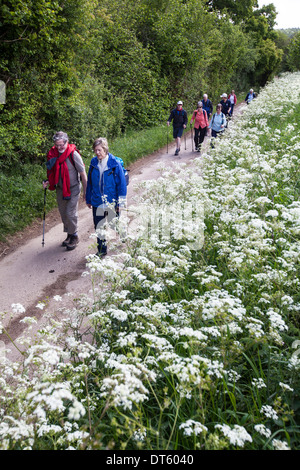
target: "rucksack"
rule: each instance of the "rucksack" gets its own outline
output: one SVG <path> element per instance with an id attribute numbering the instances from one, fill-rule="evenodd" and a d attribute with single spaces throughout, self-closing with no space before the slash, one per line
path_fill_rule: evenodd
<path id="1" fill-rule="evenodd" d="M 122 159 L 122 158 L 115 156 L 116 160 L 119 161 L 122 167 L 124 174 L 126 182 L 127 187 L 129 183 L 129 173 L 127 173 L 131 170 L 129 170 L 124 167 L 124 163 Z M 114 169 L 113 170 L 114 172 Z"/>
<path id="2" fill-rule="evenodd" d="M 205 119 L 205 115 L 207 115 L 207 111 L 203 109 L 202 108 L 202 112 Z M 194 111 L 193 119 L 195 119 L 197 114 L 197 110 Z"/>

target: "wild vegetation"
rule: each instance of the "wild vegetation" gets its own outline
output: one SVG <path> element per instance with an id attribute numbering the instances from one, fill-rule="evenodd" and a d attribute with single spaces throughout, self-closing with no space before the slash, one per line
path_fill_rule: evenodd
<path id="1" fill-rule="evenodd" d="M 116 240 L 116 256 L 101 260 L 89 255 L 85 275 L 91 277 L 91 292 L 76 298 L 72 309 L 59 308 L 61 296 L 53 298 L 58 302 L 57 317 L 51 315 L 29 344 L 28 334 L 10 346 L 24 349 L 23 360 L 15 363 L 0 358 L 0 448 L 4 450 L 91 449 L 203 450 L 240 449 L 259 450 L 300 449 L 299 408 L 299 227 L 300 223 L 299 186 L 300 113 L 299 32 L 293 35 L 273 30 L 276 14 L 273 5 L 258 9 L 255 0 L 236 2 L 229 0 L 64 0 L 9 0 L 0 5 L 0 79 L 6 84 L 6 103 L 0 106 L 0 238 L 18 229 L 43 211 L 41 181 L 45 174 L 45 153 L 51 145 L 51 134 L 60 129 L 68 132 L 88 163 L 94 138 L 102 134 L 109 138 L 112 151 L 123 158 L 127 164 L 165 144 L 165 120 L 179 96 L 189 112 L 205 91 L 216 104 L 222 91 L 233 89 L 244 94 L 251 86 L 260 91 L 258 98 L 244 109 L 242 117 L 231 124 L 217 146 L 187 166 L 162 167 L 160 180 L 141 184 L 142 197 L 134 208 L 141 231 L 132 230 L 124 213 L 120 221 L 120 233 L 128 232 L 123 244 Z M 29 329 L 37 320 L 12 298 L 12 311 L 23 314 Z M 47 300 L 38 304 L 47 317 Z M 9 329 L 0 324 L 0 333 L 9 336 Z M 55 203 L 49 194 L 48 209 Z"/>
<path id="2" fill-rule="evenodd" d="M 126 217 L 122 219 L 124 243 L 115 242 L 116 255 L 102 260 L 93 255 L 88 256 L 86 276 L 91 276 L 92 292 L 76 300 L 72 309 L 58 308 L 58 315 L 42 327 L 27 349 L 22 363 L 1 363 L 0 445 L 2 449 L 76 449 L 219 450 L 224 449 L 283 450 L 300 448 L 299 427 L 299 310 L 299 233 L 300 221 L 299 184 L 300 114 L 299 73 L 286 75 L 265 87 L 255 101 L 244 110 L 242 118 L 232 123 L 216 147 L 187 165 L 162 168 L 160 179 L 141 183 L 141 197 L 129 211 L 135 211 L 140 231 L 129 229 L 125 238 Z M 36 321 L 27 311 L 23 322 L 32 325 Z M 25 313 L 22 305 L 14 304 L 13 310 Z M 39 303 L 39 308 L 47 310 L 47 301 Z M 190 208 L 189 217 L 178 217 Z M 62 298 L 55 296 L 58 306 Z"/>
<path id="3" fill-rule="evenodd" d="M 31 221 L 33 217 L 40 216 L 42 209 L 40 182 L 44 175 L 45 154 L 52 144 L 51 137 L 58 129 L 66 131 L 77 145 L 86 161 L 90 159 L 92 142 L 98 135 L 104 135 L 112 142 L 122 135 L 125 139 L 128 133 L 153 127 L 165 122 L 179 96 L 190 113 L 205 91 L 216 104 L 220 94 L 233 88 L 238 92 L 246 92 L 250 87 L 261 88 L 281 67 L 283 53 L 285 70 L 293 70 L 298 67 L 297 45 L 288 45 L 274 28 L 276 14 L 273 5 L 258 9 L 255 0 L 236 2 L 229 0 L 208 1 L 202 0 L 74 0 L 8 0 L 0 4 L 0 79 L 6 85 L 6 103 L 0 106 L 0 170 L 1 218 L 0 239 Z M 130 162 L 140 156 L 133 149 L 130 156 Z M 49 198 L 49 209 L 54 205 Z"/>

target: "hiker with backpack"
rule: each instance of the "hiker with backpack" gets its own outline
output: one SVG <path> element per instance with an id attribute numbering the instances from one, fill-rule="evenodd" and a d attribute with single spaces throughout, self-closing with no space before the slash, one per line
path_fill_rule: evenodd
<path id="1" fill-rule="evenodd" d="M 197 109 L 193 112 L 193 114 L 190 122 L 191 126 L 194 121 L 194 136 L 195 148 L 199 153 L 201 150 L 201 146 L 204 140 L 207 131 L 208 123 L 208 119 L 206 110 L 203 109 L 203 106 L 202 101 L 199 101 L 197 105 Z"/>
<path id="2" fill-rule="evenodd" d="M 224 113 L 222 111 L 222 106 L 220 103 L 216 105 L 216 111 L 213 115 L 211 121 L 209 125 L 209 129 L 211 129 L 211 147 L 214 147 L 214 140 L 224 132 L 226 125 L 226 117 Z"/>
<path id="3" fill-rule="evenodd" d="M 250 104 L 253 99 L 256 98 L 256 93 L 252 90 L 254 89 L 250 89 L 250 90 L 246 96 L 245 101 L 246 102 L 248 103 L 246 104 Z"/>
<path id="4" fill-rule="evenodd" d="M 83 189 L 83 198 L 85 199 L 87 179 L 84 163 L 80 154 L 75 145 L 69 143 L 69 139 L 67 134 L 60 131 L 53 136 L 54 145 L 49 151 L 47 155 L 47 180 L 43 180 L 43 189 L 56 190 L 56 195 L 58 207 L 63 224 L 63 229 L 67 234 L 66 239 L 61 244 L 69 251 L 74 250 L 79 242 L 78 231 L 78 205 L 81 189 L 81 182 Z"/>
<path id="5" fill-rule="evenodd" d="M 230 119 L 233 115 L 233 110 L 235 106 L 237 103 L 237 98 L 234 90 L 232 90 L 228 97 L 229 102 L 230 100 L 231 108 L 229 114 Z"/>
<path id="6" fill-rule="evenodd" d="M 127 191 L 127 183 L 125 175 L 126 171 L 123 167 L 121 159 L 112 155 L 109 151 L 107 139 L 100 137 L 93 142 L 93 149 L 95 154 L 90 163 L 88 174 L 88 178 L 86 194 L 86 204 L 93 212 L 93 220 L 95 229 L 97 233 L 97 245 L 98 249 L 97 254 L 100 258 L 107 254 L 107 243 L 105 238 L 104 225 L 106 220 L 111 221 L 120 215 L 120 209 L 125 206 Z"/>
<path id="7" fill-rule="evenodd" d="M 176 108 L 172 110 L 168 119 L 167 124 L 169 126 L 172 120 L 173 122 L 173 136 L 176 141 L 176 148 L 175 155 L 178 155 L 180 151 L 181 139 L 184 129 L 186 128 L 188 119 L 186 111 L 183 109 L 183 105 L 182 101 L 178 101 L 177 106 Z"/>
<path id="8" fill-rule="evenodd" d="M 224 115 L 225 113 L 226 119 L 230 115 L 231 109 L 231 104 L 229 99 L 228 98 L 226 93 L 223 93 L 220 97 L 222 98 L 220 102 L 220 103 L 222 107 L 222 111 Z M 226 122 L 226 126 L 227 128 L 227 124 Z"/>
<path id="9" fill-rule="evenodd" d="M 207 113 L 208 120 L 209 120 L 211 115 L 213 111 L 213 105 L 210 99 L 209 99 L 207 94 L 205 93 L 203 96 L 202 102 L 203 108 Z"/>

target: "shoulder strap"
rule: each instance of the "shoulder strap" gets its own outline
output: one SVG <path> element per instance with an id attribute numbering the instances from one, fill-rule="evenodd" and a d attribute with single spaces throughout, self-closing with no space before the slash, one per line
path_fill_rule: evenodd
<path id="1" fill-rule="evenodd" d="M 73 154 L 75 152 L 71 152 L 69 156 L 69 158 L 72 164 L 77 171 L 75 164 Z"/>

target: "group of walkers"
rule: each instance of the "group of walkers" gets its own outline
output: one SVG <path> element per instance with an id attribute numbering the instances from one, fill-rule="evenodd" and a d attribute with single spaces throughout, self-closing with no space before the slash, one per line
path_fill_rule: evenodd
<path id="1" fill-rule="evenodd" d="M 56 190 L 56 195 L 58 207 L 63 224 L 63 230 L 66 234 L 66 238 L 61 244 L 68 251 L 74 250 L 79 243 L 78 228 L 78 207 L 81 190 L 83 190 L 83 198 L 88 208 L 92 210 L 94 226 L 97 234 L 97 256 L 102 257 L 107 254 L 107 246 L 104 227 L 106 219 L 111 220 L 120 216 L 120 208 L 124 207 L 127 193 L 127 183 L 121 159 L 112 155 L 109 151 L 107 139 L 102 137 L 96 139 L 93 144 L 93 150 L 95 155 L 91 160 L 87 176 L 82 157 L 74 144 L 70 144 L 68 136 L 65 132 L 57 132 L 53 137 L 54 146 L 49 150 L 47 157 L 47 180 L 42 181 L 46 195 L 46 189 Z M 233 89 L 228 97 L 226 93 L 221 96 L 221 100 L 216 106 L 216 112 L 213 114 L 213 105 L 207 94 L 203 94 L 203 99 L 199 101 L 190 121 L 190 125 L 194 124 L 194 136 L 195 148 L 199 153 L 205 137 L 210 129 L 212 139 L 211 146 L 217 136 L 221 134 L 227 126 L 227 120 L 232 117 L 237 100 Z M 173 136 L 176 141 L 175 156 L 180 153 L 181 138 L 188 123 L 188 117 L 183 105 L 182 101 L 178 101 L 177 106 L 170 114 L 167 125 L 173 124 Z M 244 100 L 249 104 L 256 95 L 251 89 Z"/>
<path id="2" fill-rule="evenodd" d="M 237 98 L 234 90 L 231 90 L 231 92 L 228 96 L 225 92 L 220 96 L 221 100 L 216 106 L 216 111 L 213 115 L 213 105 L 207 94 L 203 94 L 203 99 L 197 103 L 197 109 L 193 112 L 190 124 L 192 129 L 192 125 L 194 122 L 193 134 L 193 138 L 195 145 L 195 150 L 200 153 L 201 147 L 205 137 L 211 129 L 211 146 L 214 147 L 214 139 L 220 135 L 224 131 L 228 124 L 228 120 L 232 118 L 234 108 L 237 102 Z M 175 155 L 178 155 L 180 151 L 181 139 L 185 128 L 186 129 L 188 122 L 187 112 L 183 109 L 183 105 L 182 101 L 178 101 L 176 108 L 172 110 L 167 121 L 167 125 L 173 124 L 173 136 L 176 141 L 176 146 Z M 245 100 L 249 104 L 256 95 L 252 88 L 247 95 Z"/>

